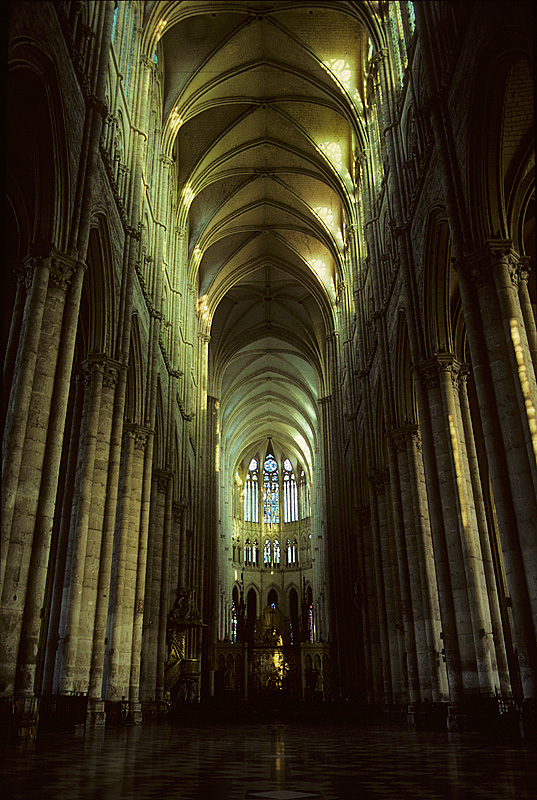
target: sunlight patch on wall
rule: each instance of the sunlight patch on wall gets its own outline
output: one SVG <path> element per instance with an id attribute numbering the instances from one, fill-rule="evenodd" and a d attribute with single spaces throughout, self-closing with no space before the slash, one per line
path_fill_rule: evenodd
<path id="1" fill-rule="evenodd" d="M 328 157 L 328 158 L 337 169 L 340 175 L 352 186 L 352 179 L 350 174 L 343 161 L 343 155 L 341 145 L 336 142 L 328 142 L 320 143 L 318 147 L 324 155 Z"/>
<path id="2" fill-rule="evenodd" d="M 309 468 L 311 470 L 312 466 L 311 461 L 311 453 L 309 445 L 301 434 L 295 434 L 294 440 L 297 445 L 301 450 L 303 454 Z"/>
<path id="3" fill-rule="evenodd" d="M 199 318 L 205 322 L 208 326 L 210 324 L 211 318 L 210 312 L 208 306 L 207 297 L 205 294 L 198 302 L 198 312 Z"/>
<path id="4" fill-rule="evenodd" d="M 324 65 L 334 76 L 341 85 L 349 92 L 351 88 L 351 80 L 352 72 L 350 64 L 342 58 L 337 59 L 332 59 L 324 63 Z"/>
<path id="5" fill-rule="evenodd" d="M 344 242 L 341 230 L 338 226 L 334 219 L 334 215 L 332 209 L 325 207 L 318 207 L 313 209 L 316 214 L 331 232 L 338 243 L 342 247 L 344 246 Z"/>
<path id="6" fill-rule="evenodd" d="M 527 371 L 518 323 L 516 319 L 511 319 L 510 322 L 511 333 L 518 370 L 521 388 L 525 404 L 532 444 L 534 452 L 537 458 L 537 425 L 536 410 L 531 397 L 530 384 Z"/>
<path id="7" fill-rule="evenodd" d="M 462 526 L 465 531 L 469 529 L 469 522 L 466 495 L 466 483 L 463 472 L 461 457 L 458 441 L 458 433 L 456 424 L 452 414 L 448 414 L 448 418 L 455 472 L 459 498 Z"/>
<path id="8" fill-rule="evenodd" d="M 183 120 L 178 111 L 175 108 L 170 115 L 170 127 L 174 135 L 176 134 L 183 123 Z"/>
<path id="9" fill-rule="evenodd" d="M 182 191 L 181 196 L 184 205 L 187 210 L 189 209 L 192 202 L 195 197 L 195 193 L 189 184 L 186 184 Z"/>
<path id="10" fill-rule="evenodd" d="M 310 259 L 307 263 L 319 278 L 328 290 L 332 300 L 335 302 L 336 297 L 335 284 L 330 269 L 327 267 L 325 262 L 319 259 Z"/>

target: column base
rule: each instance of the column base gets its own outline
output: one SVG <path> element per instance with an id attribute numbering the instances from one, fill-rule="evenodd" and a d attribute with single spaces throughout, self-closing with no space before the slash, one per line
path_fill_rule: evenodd
<path id="1" fill-rule="evenodd" d="M 2 722 L 6 721 L 6 729 L 2 724 L 2 734 L 9 738 L 23 740 L 27 741 L 33 739 L 37 736 L 37 732 L 39 717 L 39 709 L 40 703 L 39 698 L 32 696 L 13 696 L 2 698 Z"/>
<path id="2" fill-rule="evenodd" d="M 446 721 L 448 732 L 463 732 L 468 730 L 468 718 L 467 714 L 463 713 L 461 706 L 457 704 L 448 706 L 447 720 Z"/>
<path id="3" fill-rule="evenodd" d="M 522 738 L 535 740 L 537 737 L 537 700 L 533 699 L 523 701 L 519 723 L 520 734 Z"/>
<path id="4" fill-rule="evenodd" d="M 143 716 L 142 711 L 142 704 L 139 702 L 131 702 L 128 717 L 127 722 L 131 724 L 141 724 Z"/>
<path id="5" fill-rule="evenodd" d="M 86 727 L 103 727 L 106 723 L 106 717 L 105 702 L 100 699 L 93 699 L 89 698 L 88 703 L 86 722 Z"/>

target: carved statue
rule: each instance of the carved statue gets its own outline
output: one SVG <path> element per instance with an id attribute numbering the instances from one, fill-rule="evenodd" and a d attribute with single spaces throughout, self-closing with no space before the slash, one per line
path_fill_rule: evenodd
<path id="1" fill-rule="evenodd" d="M 164 684 L 166 692 L 170 692 L 178 682 L 184 684 L 186 680 L 181 668 L 185 658 L 185 638 L 187 629 L 207 627 L 203 621 L 194 599 L 194 590 L 186 587 L 178 589 L 173 609 L 168 615 L 167 640 L 169 651 L 168 659 L 165 666 Z M 186 697 L 193 695 L 192 687 L 187 687 Z M 180 691 L 178 696 L 183 697 L 184 692 Z"/>

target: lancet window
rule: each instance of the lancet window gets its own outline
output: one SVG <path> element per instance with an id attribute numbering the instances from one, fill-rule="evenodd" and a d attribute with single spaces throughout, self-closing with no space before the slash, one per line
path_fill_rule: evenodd
<path id="1" fill-rule="evenodd" d="M 286 459 L 283 466 L 283 477 L 284 523 L 293 522 L 298 520 L 298 490 L 296 480 L 290 460 Z"/>
<path id="2" fill-rule="evenodd" d="M 310 517 L 310 497 L 309 488 L 304 471 L 302 471 L 300 479 L 300 508 L 301 512 L 300 515 L 301 519 L 305 519 Z"/>
<path id="3" fill-rule="evenodd" d="M 289 538 L 286 543 L 287 564 L 292 565 L 297 563 L 298 559 L 298 543 L 295 538 L 292 544 Z"/>
<path id="4" fill-rule="evenodd" d="M 258 462 L 254 457 L 249 464 L 249 470 L 245 480 L 244 501 L 244 521 L 248 522 L 259 523 L 259 512 L 258 501 L 259 497 L 258 484 Z"/>
<path id="5" fill-rule="evenodd" d="M 264 462 L 263 477 L 264 520 L 264 524 L 279 524 L 280 520 L 279 495 L 278 467 L 273 455 L 268 454 Z"/>

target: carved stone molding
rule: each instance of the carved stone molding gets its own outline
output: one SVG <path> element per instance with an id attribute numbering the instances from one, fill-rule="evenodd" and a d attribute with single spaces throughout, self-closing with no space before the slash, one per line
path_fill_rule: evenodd
<path id="1" fill-rule="evenodd" d="M 37 245 L 32 248 L 28 257 L 24 259 L 22 267 L 23 278 L 27 289 L 31 284 L 34 270 L 42 264 L 46 264 L 50 270 L 49 279 L 49 283 L 54 286 L 65 291 L 70 283 L 73 275 L 77 268 L 81 268 L 85 269 L 86 265 L 57 250 L 54 245 L 48 243 L 41 245 Z"/>
<path id="2" fill-rule="evenodd" d="M 438 387 L 439 383 L 439 377 L 441 373 L 449 373 L 454 387 L 458 387 L 461 365 L 454 357 L 452 353 L 437 353 L 435 357 L 426 361 L 421 362 L 418 368 L 424 380 L 425 385 L 429 389 Z"/>
<path id="3" fill-rule="evenodd" d="M 414 424 L 408 424 L 392 430 L 391 435 L 395 448 L 397 452 L 405 452 L 407 448 L 408 443 L 414 439 L 416 443 L 421 442 L 418 426 Z"/>
<path id="4" fill-rule="evenodd" d="M 96 375 L 104 376 L 105 368 L 105 357 L 91 355 L 81 364 L 81 371 L 84 382 L 86 388 L 90 387 L 93 380 Z"/>
<path id="5" fill-rule="evenodd" d="M 186 502 L 179 502 L 175 501 L 172 505 L 173 522 L 177 523 L 181 523 L 184 512 L 188 506 Z"/>
<path id="6" fill-rule="evenodd" d="M 184 421 L 191 422 L 194 417 L 194 413 L 187 414 L 182 401 L 181 397 L 176 393 L 176 400 L 182 417 Z"/>
<path id="7" fill-rule="evenodd" d="M 492 281 L 494 268 L 499 265 L 507 270 L 514 285 L 518 287 L 520 280 L 527 280 L 527 274 L 529 266 L 529 257 L 520 256 L 513 247 L 511 240 L 497 239 L 488 239 L 482 249 L 465 256 L 454 264 L 456 270 L 466 269 L 476 286 L 481 287 Z"/>
<path id="8" fill-rule="evenodd" d="M 435 362 L 432 360 L 422 362 L 419 366 L 419 371 L 423 378 L 424 383 L 427 389 L 432 389 L 438 387 L 439 381 L 438 373 Z"/>
<path id="9" fill-rule="evenodd" d="M 149 437 L 153 432 L 148 428 L 132 423 L 127 423 L 124 428 L 125 435 L 134 439 L 134 450 L 144 451 Z"/>
<path id="10" fill-rule="evenodd" d="M 378 496 L 384 494 L 386 485 L 389 484 L 389 472 L 386 470 L 368 474 L 368 479 L 375 491 Z"/>
<path id="11" fill-rule="evenodd" d="M 165 494 L 167 490 L 169 482 L 173 479 L 173 473 L 162 469 L 154 468 L 153 471 L 153 479 L 155 480 L 157 487 L 157 492 Z"/>

